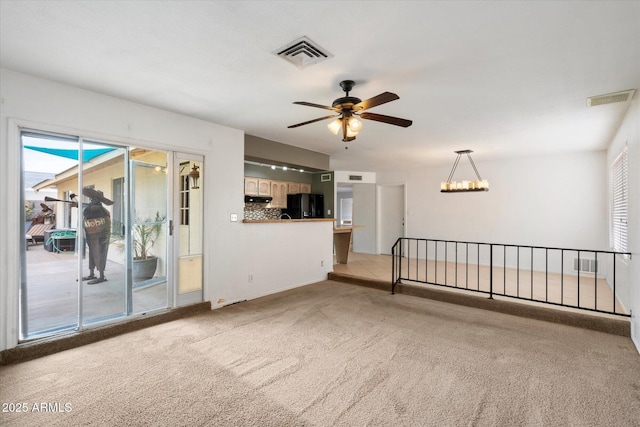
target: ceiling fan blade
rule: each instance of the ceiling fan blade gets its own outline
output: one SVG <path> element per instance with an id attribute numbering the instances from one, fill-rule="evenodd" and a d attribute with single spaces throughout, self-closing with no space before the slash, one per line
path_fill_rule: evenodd
<path id="1" fill-rule="evenodd" d="M 328 119 L 333 118 L 339 117 L 339 115 L 329 115 L 331 116 L 327 116 L 308 121 L 292 125 L 288 126 L 288 128 L 294 128 L 312 123 Z"/>
<path id="2" fill-rule="evenodd" d="M 313 107 L 326 109 L 334 111 L 339 112 L 339 109 L 333 108 L 335 107 L 326 106 L 318 104 L 306 102 L 293 102 L 293 104 L 308 106 Z"/>
<path id="3" fill-rule="evenodd" d="M 412 125 L 412 121 L 410 120 L 394 117 L 372 113 L 364 112 L 358 115 L 363 119 L 372 120 L 403 127 L 408 127 Z"/>
<path id="4" fill-rule="evenodd" d="M 399 96 L 393 93 L 387 92 L 378 95 L 372 98 L 362 101 L 359 103 L 354 105 L 353 108 L 354 111 L 363 111 L 382 104 L 399 99 Z"/>

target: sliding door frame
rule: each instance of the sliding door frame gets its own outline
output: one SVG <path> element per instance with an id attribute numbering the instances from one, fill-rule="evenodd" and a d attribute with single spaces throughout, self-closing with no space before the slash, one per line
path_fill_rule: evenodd
<path id="1" fill-rule="evenodd" d="M 24 342 L 33 341 L 22 336 L 20 315 L 21 311 L 21 285 L 24 280 L 22 266 L 25 247 L 24 230 L 14 225 L 22 223 L 23 209 L 21 202 L 23 195 L 22 183 L 23 175 L 23 166 L 21 135 L 23 129 L 36 132 L 76 136 L 80 139 L 98 142 L 102 141 L 125 148 L 142 146 L 150 149 L 166 151 L 168 155 L 169 183 L 176 181 L 174 173 L 173 155 L 181 150 L 180 147 L 161 144 L 155 144 L 130 138 L 107 135 L 96 132 L 14 118 L 7 118 L 7 143 L 5 152 L 11 161 L 7 162 L 5 173 L 6 185 L 0 187 L 0 203 L 6 204 L 4 210 L 7 214 L 1 227 L 5 241 L 5 245 L 0 246 L 0 259 L 5 271 L 0 280 L 0 313 L 0 348 L 13 348 Z M 177 285 L 174 276 L 176 270 L 175 266 L 174 249 L 171 250 L 168 262 L 173 272 L 169 278 L 171 288 L 167 294 L 169 308 L 177 307 Z M 138 315 L 121 317 L 108 321 L 83 326 L 81 321 L 76 330 L 89 329 L 107 324 L 130 320 Z M 171 202 L 168 214 L 172 221 L 174 212 L 174 186 L 169 184 L 167 196 Z M 195 153 L 180 153 L 185 156 L 195 156 L 203 161 L 205 156 Z M 8 248 L 21 248 L 17 252 Z M 83 185 L 79 176 L 79 188 Z M 80 291 L 78 297 L 82 298 Z M 82 243 L 83 237 L 78 242 Z"/>

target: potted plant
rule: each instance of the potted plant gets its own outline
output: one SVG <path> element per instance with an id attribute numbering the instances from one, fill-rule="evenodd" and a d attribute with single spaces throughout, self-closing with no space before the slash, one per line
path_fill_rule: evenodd
<path id="1" fill-rule="evenodd" d="M 162 230 L 166 217 L 157 212 L 154 219 L 148 218 L 141 220 L 137 218 L 133 226 L 133 250 L 134 254 L 133 263 L 133 283 L 138 282 L 152 278 L 156 272 L 158 258 L 151 251 Z"/>

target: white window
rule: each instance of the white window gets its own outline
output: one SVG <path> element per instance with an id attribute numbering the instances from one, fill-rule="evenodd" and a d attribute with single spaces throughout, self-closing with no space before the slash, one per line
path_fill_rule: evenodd
<path id="1" fill-rule="evenodd" d="M 612 228 L 611 230 L 613 249 L 622 252 L 628 252 L 627 240 L 628 220 L 628 181 L 627 152 L 626 148 L 616 159 L 611 166 L 610 172 L 611 176 L 611 220 Z"/>

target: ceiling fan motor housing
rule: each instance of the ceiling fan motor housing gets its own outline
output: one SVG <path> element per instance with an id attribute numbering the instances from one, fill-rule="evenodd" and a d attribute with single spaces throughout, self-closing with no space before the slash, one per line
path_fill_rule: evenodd
<path id="1" fill-rule="evenodd" d="M 347 96 L 345 97 L 339 98 L 333 101 L 332 106 L 334 108 L 347 109 L 351 110 L 353 106 L 360 103 L 361 101 L 362 100 L 356 97 L 351 97 Z"/>
<path id="2" fill-rule="evenodd" d="M 343 91 L 347 92 L 347 96 L 348 96 L 348 92 L 350 92 L 355 85 L 355 81 L 351 80 L 342 80 L 339 85 L 343 90 Z"/>

